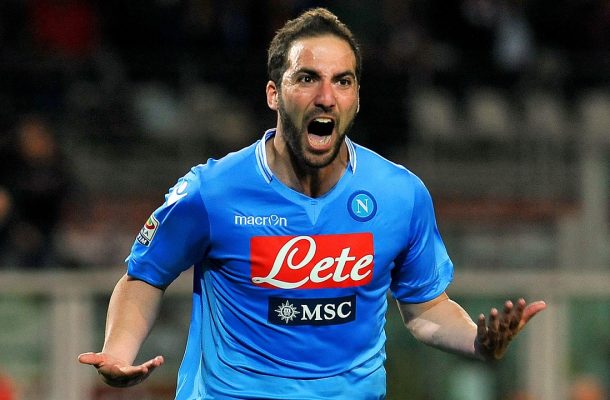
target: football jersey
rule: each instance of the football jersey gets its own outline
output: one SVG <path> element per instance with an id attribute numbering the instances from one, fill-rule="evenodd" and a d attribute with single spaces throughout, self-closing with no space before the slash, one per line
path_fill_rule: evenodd
<path id="1" fill-rule="evenodd" d="M 195 167 L 171 188 L 163 205 L 153 212 L 138 235 L 127 261 L 129 275 L 159 287 L 166 287 L 183 271 L 194 266 L 193 308 L 185 354 L 179 372 L 176 399 L 381 399 L 385 397 L 385 321 L 388 289 L 400 302 L 419 303 L 433 299 L 443 292 L 452 280 L 453 267 L 437 229 L 431 198 L 423 183 L 412 172 L 345 138 L 350 160 L 346 170 L 334 187 L 322 197 L 311 198 L 288 187 L 274 176 L 266 161 L 265 143 L 276 133 L 270 129 L 260 141 L 239 151 Z"/>

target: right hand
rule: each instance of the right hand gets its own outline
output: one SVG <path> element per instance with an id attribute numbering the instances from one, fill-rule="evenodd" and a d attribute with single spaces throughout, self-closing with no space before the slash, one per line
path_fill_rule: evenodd
<path id="1" fill-rule="evenodd" d="M 164 357 L 158 356 L 139 365 L 133 366 L 108 354 L 102 352 L 98 353 L 89 352 L 78 355 L 78 361 L 83 364 L 91 365 L 95 367 L 105 383 L 114 387 L 129 387 L 140 383 L 146 379 L 153 371 L 164 363 Z"/>

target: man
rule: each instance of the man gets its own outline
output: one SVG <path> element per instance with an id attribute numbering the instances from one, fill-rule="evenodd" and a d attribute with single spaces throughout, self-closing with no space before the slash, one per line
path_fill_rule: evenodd
<path id="1" fill-rule="evenodd" d="M 453 268 L 437 229 L 431 199 L 422 182 L 410 172 L 351 142 L 346 135 L 359 109 L 360 51 L 348 28 L 326 9 L 314 9 L 287 23 L 270 43 L 266 92 L 268 106 L 277 113 L 277 126 L 248 148 L 194 168 L 171 189 L 163 205 L 152 214 L 140 232 L 128 260 L 128 273 L 118 282 L 110 301 L 103 352 L 81 354 L 79 361 L 95 366 L 105 382 L 116 387 L 139 383 L 164 362 L 160 356 L 139 365 L 132 364 L 155 319 L 164 289 L 182 272 L 194 264 L 193 312 L 186 351 L 178 379 L 176 399 L 379 399 L 385 398 L 385 341 L 384 326 L 388 289 L 396 299 L 408 330 L 422 342 L 449 351 L 484 360 L 501 359 L 509 343 L 530 318 L 545 307 L 545 303 L 506 302 L 502 313 L 492 308 L 488 321 L 481 314 L 476 325 L 460 307 L 444 293 L 452 278 Z"/>

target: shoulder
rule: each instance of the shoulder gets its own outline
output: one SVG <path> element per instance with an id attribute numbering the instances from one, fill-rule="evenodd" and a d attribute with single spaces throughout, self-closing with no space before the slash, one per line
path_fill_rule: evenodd
<path id="1" fill-rule="evenodd" d="M 214 198 L 232 196 L 246 187 L 254 186 L 259 187 L 264 184 L 264 177 L 258 165 L 256 155 L 256 143 L 252 145 L 235 152 L 230 153 L 223 157 L 218 159 L 209 159 L 204 163 L 193 167 L 182 179 L 193 183 L 188 185 L 196 188 L 201 197 L 205 200 Z"/>
<path id="2" fill-rule="evenodd" d="M 354 144 L 357 157 L 356 171 L 359 176 L 376 181 L 381 185 L 396 189 L 396 191 L 407 189 L 418 192 L 422 191 L 427 193 L 427 189 L 423 181 L 414 173 L 403 165 L 391 161 L 372 150 L 358 144 Z"/>
<path id="3" fill-rule="evenodd" d="M 248 167 L 250 162 L 256 162 L 256 156 L 255 154 L 257 141 L 249 146 L 233 152 L 229 153 L 221 158 L 216 159 L 212 158 L 208 159 L 204 164 L 200 164 L 194 168 L 209 175 L 221 173 L 234 172 L 236 169 Z"/>
<path id="4" fill-rule="evenodd" d="M 250 173 L 256 173 L 256 160 L 255 151 L 256 143 L 237 151 L 230 153 L 219 159 L 208 159 L 205 163 L 197 165 L 191 169 L 190 173 L 202 180 L 210 180 L 221 179 L 230 176 L 237 176 Z"/>

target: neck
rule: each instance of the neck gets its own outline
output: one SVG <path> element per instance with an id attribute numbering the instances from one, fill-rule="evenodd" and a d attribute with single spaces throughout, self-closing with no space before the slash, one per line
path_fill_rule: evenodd
<path id="1" fill-rule="evenodd" d="M 266 145 L 267 161 L 275 177 L 289 187 L 309 197 L 316 198 L 325 194 L 333 188 L 342 176 L 349 162 L 349 157 L 346 144 L 344 142 L 338 155 L 330 164 L 324 167 L 316 168 L 305 165 L 295 158 L 284 141 L 277 134 L 274 138 L 267 141 Z"/>

